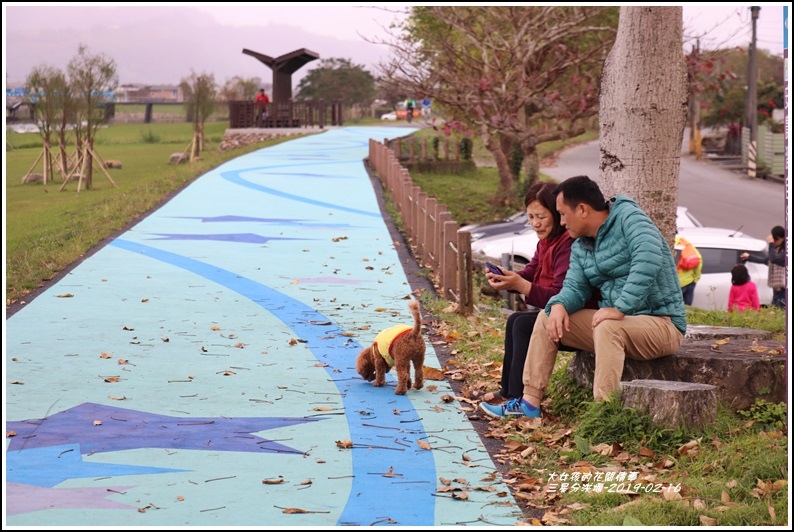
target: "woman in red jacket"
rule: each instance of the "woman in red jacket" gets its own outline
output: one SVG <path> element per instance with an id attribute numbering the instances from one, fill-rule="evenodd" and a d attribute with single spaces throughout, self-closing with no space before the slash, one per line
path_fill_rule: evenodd
<path id="1" fill-rule="evenodd" d="M 562 224 L 556 205 L 556 197 L 552 192 L 557 184 L 549 182 L 539 182 L 531 186 L 524 199 L 529 223 L 534 228 L 539 240 L 535 254 L 527 266 L 520 272 L 506 271 L 501 275 L 490 272 L 485 273 L 489 283 L 494 289 L 513 291 L 523 294 L 526 303 L 531 306 L 529 311 L 512 313 L 507 320 L 504 345 L 504 356 L 500 390 L 484 394 L 481 409 L 490 415 L 497 415 L 489 409 L 498 410 L 503 406 L 488 404 L 493 401 L 502 401 L 522 397 L 524 388 L 522 377 L 529 341 L 537 316 L 551 297 L 559 292 L 568 269 L 573 240 Z M 588 303 L 588 308 L 597 308 L 597 298 Z"/>

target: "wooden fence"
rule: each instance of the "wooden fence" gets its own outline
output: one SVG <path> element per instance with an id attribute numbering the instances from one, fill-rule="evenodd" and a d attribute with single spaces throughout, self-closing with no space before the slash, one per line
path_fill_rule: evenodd
<path id="1" fill-rule="evenodd" d="M 473 263 L 471 249 L 471 236 L 469 232 L 460 230 L 458 223 L 453 220 L 445 205 L 439 203 L 413 184 L 410 174 L 401 164 L 398 156 L 383 143 L 370 138 L 369 149 L 369 164 L 390 194 L 395 207 L 402 217 L 409 244 L 418 263 L 433 272 L 440 296 L 458 303 L 458 314 L 469 315 L 473 312 Z"/>

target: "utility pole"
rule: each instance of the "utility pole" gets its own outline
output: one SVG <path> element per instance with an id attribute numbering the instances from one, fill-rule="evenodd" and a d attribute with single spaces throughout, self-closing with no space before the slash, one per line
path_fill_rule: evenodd
<path id="1" fill-rule="evenodd" d="M 751 180 L 756 178 L 757 144 L 757 133 L 758 129 L 757 110 L 757 70 L 756 47 L 756 27 L 760 6 L 753 6 L 750 8 L 752 17 L 752 38 L 749 52 L 748 85 L 748 107 L 750 135 L 748 150 L 748 176 Z"/>

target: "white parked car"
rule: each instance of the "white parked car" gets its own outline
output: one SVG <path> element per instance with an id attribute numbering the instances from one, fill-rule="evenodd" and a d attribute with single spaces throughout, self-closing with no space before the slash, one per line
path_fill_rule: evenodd
<path id="1" fill-rule="evenodd" d="M 731 285 L 731 269 L 741 261 L 740 256 L 745 251 L 762 260 L 767 255 L 768 243 L 764 240 L 754 238 L 735 230 L 720 228 L 697 227 L 679 229 L 679 235 L 684 236 L 696 247 L 701 254 L 703 262 L 701 279 L 696 284 L 692 306 L 709 310 L 727 310 L 728 297 Z M 772 289 L 767 286 L 768 265 L 756 262 L 748 261 L 744 263 L 748 270 L 751 280 L 757 285 L 760 303 L 768 306 L 772 299 Z"/>
<path id="2" fill-rule="evenodd" d="M 468 230 L 472 236 L 472 253 L 475 259 L 482 257 L 487 257 L 495 259 L 501 263 L 502 254 L 508 254 L 513 260 L 512 269 L 521 269 L 530 261 L 536 250 L 538 240 L 533 228 L 527 224 L 527 216 L 525 211 L 515 214 L 504 221 L 492 224 L 463 226 L 460 230 Z M 700 222 L 690 213 L 686 207 L 678 206 L 677 211 L 677 224 L 679 231 L 702 226 Z"/>
<path id="3" fill-rule="evenodd" d="M 461 230 L 470 231 L 472 241 L 480 240 L 479 239 L 496 235 L 504 235 L 517 234 L 528 227 L 526 210 L 514 214 L 500 221 L 487 224 L 472 224 L 461 227 Z"/>
<path id="4" fill-rule="evenodd" d="M 519 235 L 527 226 L 527 215 L 525 210 L 514 214 L 501 221 L 488 224 L 472 224 L 461 227 L 461 230 L 470 231 L 472 242 L 484 238 L 499 235 L 505 236 L 510 235 Z M 690 213 L 686 207 L 680 206 L 677 209 L 677 224 L 679 228 L 686 227 L 702 227 L 703 225 Z"/>
<path id="5" fill-rule="evenodd" d="M 768 244 L 763 240 L 753 238 L 735 230 L 719 228 L 705 228 L 684 207 L 679 207 L 677 212 L 678 216 L 678 233 L 688 239 L 700 251 L 703 258 L 702 275 L 695 288 L 693 307 L 713 310 L 726 310 L 731 283 L 731 269 L 740 261 L 739 257 L 745 250 L 758 257 L 765 257 Z M 472 242 L 472 255 L 475 260 L 483 261 L 487 260 L 501 265 L 503 254 L 508 259 L 510 270 L 522 270 L 535 253 L 538 241 L 535 231 L 530 225 L 518 232 L 481 238 Z M 770 304 L 773 292 L 766 285 L 768 266 L 748 261 L 746 265 L 751 278 L 757 284 L 761 305 Z"/>
<path id="6" fill-rule="evenodd" d="M 396 111 L 391 111 L 393 112 L 386 113 L 381 115 L 380 119 L 383 120 L 392 121 L 396 121 L 397 119 L 397 115 Z"/>

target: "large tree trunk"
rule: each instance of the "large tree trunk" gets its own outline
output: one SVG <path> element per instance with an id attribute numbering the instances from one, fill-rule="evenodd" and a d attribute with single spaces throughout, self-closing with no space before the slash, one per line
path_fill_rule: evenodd
<path id="1" fill-rule="evenodd" d="M 687 70 L 682 45 L 682 8 L 678 6 L 622 6 L 620 10 L 619 26 L 615 43 L 605 62 L 600 99 L 600 184 L 606 197 L 625 194 L 635 199 L 657 224 L 672 247 L 676 230 L 676 206 L 678 202 L 680 160 L 688 102 Z"/>
<path id="2" fill-rule="evenodd" d="M 483 133 L 482 137 L 486 148 L 493 155 L 500 179 L 500 186 L 493 201 L 501 205 L 509 205 L 513 200 L 512 196 L 514 193 L 514 182 L 507 157 L 499 141 L 494 136 Z"/>

